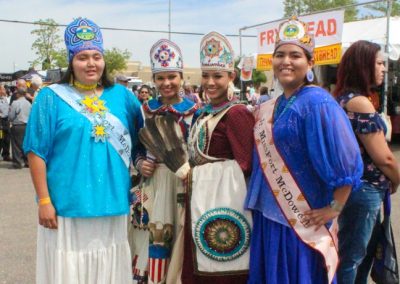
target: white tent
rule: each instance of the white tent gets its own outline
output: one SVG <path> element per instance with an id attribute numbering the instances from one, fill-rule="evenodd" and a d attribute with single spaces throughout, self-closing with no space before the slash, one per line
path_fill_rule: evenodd
<path id="1" fill-rule="evenodd" d="M 342 37 L 342 45 L 344 49 L 348 48 L 353 42 L 360 40 L 366 40 L 374 42 L 380 44 L 383 48 L 386 43 L 386 31 L 387 17 L 379 18 L 352 22 L 344 23 Z M 397 60 L 400 54 L 400 17 L 391 17 L 390 21 L 389 52 L 390 59 Z"/>

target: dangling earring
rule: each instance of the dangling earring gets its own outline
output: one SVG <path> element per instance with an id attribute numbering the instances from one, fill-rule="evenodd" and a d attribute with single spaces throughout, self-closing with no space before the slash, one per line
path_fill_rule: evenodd
<path id="1" fill-rule="evenodd" d="M 231 82 L 229 82 L 227 93 L 227 98 L 230 102 L 233 99 L 234 95 L 234 84 Z"/>
<path id="2" fill-rule="evenodd" d="M 306 74 L 306 78 L 309 83 L 312 83 L 314 80 L 314 74 L 312 70 L 313 69 L 309 69 Z"/>
<path id="3" fill-rule="evenodd" d="M 230 102 L 232 100 L 234 96 L 234 92 L 232 88 L 229 87 L 227 91 L 227 98 Z"/>

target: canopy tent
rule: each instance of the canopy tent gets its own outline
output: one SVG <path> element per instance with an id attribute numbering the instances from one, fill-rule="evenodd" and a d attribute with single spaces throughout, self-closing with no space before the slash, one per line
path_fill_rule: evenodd
<path id="1" fill-rule="evenodd" d="M 386 31 L 387 17 L 379 18 L 345 23 L 344 24 L 342 36 L 342 43 L 343 49 L 347 48 L 354 42 L 360 40 L 366 40 L 380 44 L 383 48 L 383 51 L 386 43 Z M 391 17 L 390 20 L 389 47 L 389 58 L 393 60 L 398 60 L 400 55 L 400 35 L 398 31 L 400 30 L 400 17 Z"/>
<path id="2" fill-rule="evenodd" d="M 42 75 L 35 70 L 29 70 L 28 73 L 23 76 L 19 78 L 18 79 L 31 80 L 33 75 L 36 75 L 40 77 L 40 78 L 44 80 L 45 78 L 46 77 Z"/>

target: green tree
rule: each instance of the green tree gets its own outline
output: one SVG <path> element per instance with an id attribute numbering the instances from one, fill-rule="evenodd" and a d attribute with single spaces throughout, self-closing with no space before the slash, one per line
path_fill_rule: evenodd
<path id="1" fill-rule="evenodd" d="M 299 15 L 314 12 L 320 11 L 333 8 L 354 4 L 358 2 L 355 0 L 284 0 L 284 16 L 289 17 L 293 15 Z M 353 21 L 357 20 L 357 16 L 358 10 L 354 7 L 350 7 L 345 10 L 345 22 Z"/>
<path id="2" fill-rule="evenodd" d="M 118 71 L 123 70 L 127 68 L 127 63 L 131 55 L 131 53 L 127 50 L 121 50 L 117 48 L 111 48 L 113 49 L 109 49 L 105 50 L 104 57 L 107 66 L 107 70 L 109 74 L 113 74 Z"/>
<path id="3" fill-rule="evenodd" d="M 62 63 L 59 59 L 60 55 L 60 51 L 59 46 L 62 41 L 57 24 L 53 19 L 48 19 L 42 20 L 42 19 L 34 23 L 40 27 L 33 30 L 31 32 L 32 35 L 36 36 L 36 40 L 32 44 L 32 49 L 36 52 L 37 57 L 32 64 L 33 66 L 37 65 L 41 65 L 43 70 L 45 70 L 56 67 L 66 67 L 58 65 Z"/>

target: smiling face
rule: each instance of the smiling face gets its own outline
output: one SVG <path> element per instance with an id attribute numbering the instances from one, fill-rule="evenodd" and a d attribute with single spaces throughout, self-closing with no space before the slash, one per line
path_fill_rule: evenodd
<path id="1" fill-rule="evenodd" d="M 72 64 L 75 79 L 81 83 L 87 85 L 98 83 L 100 80 L 104 70 L 105 64 L 103 56 L 99 51 L 95 50 L 85 50 L 78 53 L 73 57 Z"/>
<path id="2" fill-rule="evenodd" d="M 375 62 L 375 85 L 378 86 L 382 85 L 384 78 L 385 70 L 386 72 L 385 61 L 383 55 L 381 51 L 379 51 L 378 53 L 377 51 Z"/>
<path id="3" fill-rule="evenodd" d="M 230 82 L 234 80 L 235 77 L 235 73 L 230 73 L 226 71 L 202 71 L 202 77 L 201 84 L 204 91 L 210 100 L 212 104 L 217 104 L 224 101 L 228 100 L 227 95 L 228 87 Z"/>
<path id="4" fill-rule="evenodd" d="M 295 90 L 303 84 L 306 76 L 307 71 L 311 69 L 313 65 L 313 61 L 308 59 L 306 55 L 304 50 L 300 47 L 296 45 L 292 44 L 284 44 L 278 48 L 275 52 L 273 56 L 272 62 L 274 74 L 284 89 L 285 93 Z"/>
<path id="5" fill-rule="evenodd" d="M 154 74 L 154 80 L 156 87 L 158 90 L 162 98 L 163 103 L 174 103 L 178 101 L 179 101 L 179 92 L 181 84 L 181 76 L 179 72 L 162 72 Z"/>

